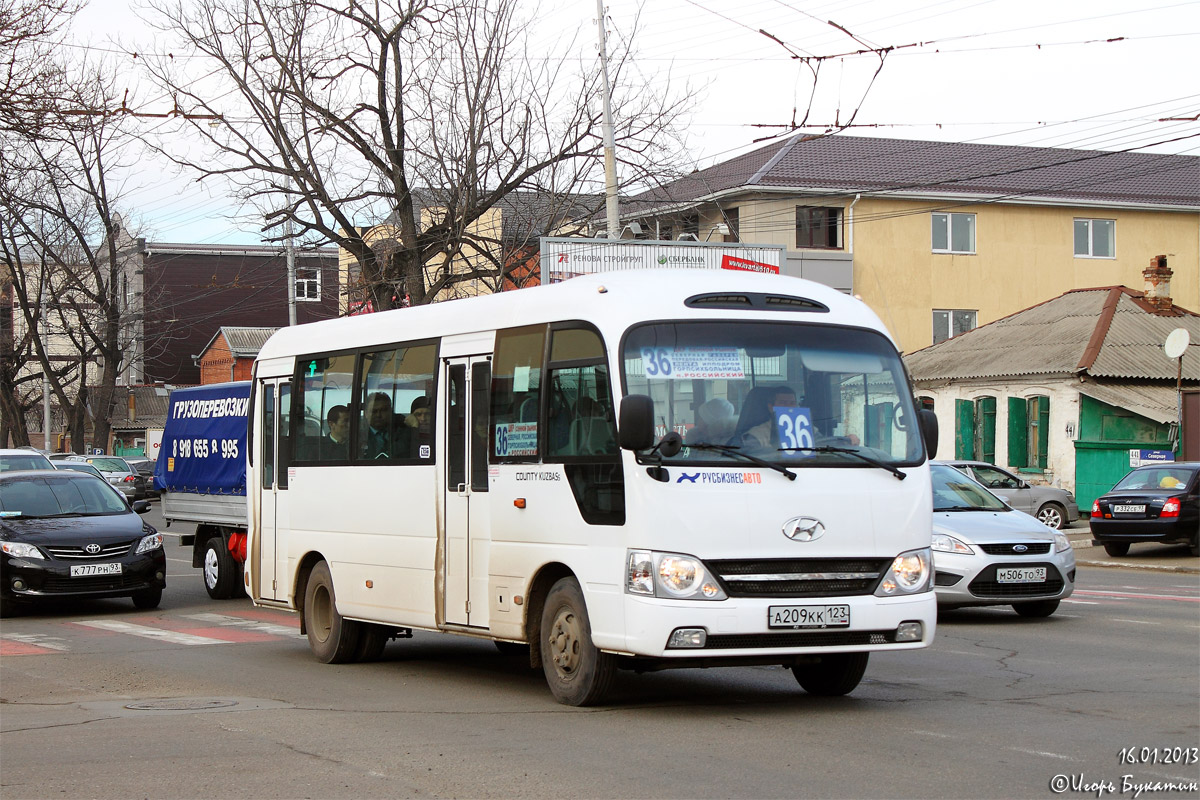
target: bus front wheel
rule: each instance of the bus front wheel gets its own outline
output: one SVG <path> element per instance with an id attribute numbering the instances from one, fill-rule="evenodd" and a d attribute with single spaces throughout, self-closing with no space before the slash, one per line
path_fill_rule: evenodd
<path id="1" fill-rule="evenodd" d="M 213 536 L 206 542 L 203 560 L 203 573 L 205 588 L 210 597 L 214 599 L 228 599 L 239 593 L 240 583 L 240 576 L 237 563 L 230 553 L 222 536 Z"/>
<path id="2" fill-rule="evenodd" d="M 304 617 L 308 640 L 314 656 L 323 663 L 344 663 L 354 660 L 358 654 L 360 623 L 343 618 L 336 610 L 336 596 L 330 571 L 326 562 L 321 561 L 312 569 L 305 591 Z"/>
<path id="3" fill-rule="evenodd" d="M 804 690 L 810 694 L 821 696 L 839 696 L 847 694 L 857 687 L 865 672 L 869 657 L 868 651 L 854 653 L 839 653 L 823 655 L 819 663 L 793 666 L 792 671 L 797 681 Z"/>
<path id="4" fill-rule="evenodd" d="M 594 705 L 602 701 L 610 690 L 616 669 L 615 656 L 597 650 L 591 639 L 590 621 L 581 589 L 575 578 L 562 578 L 554 584 L 547 596 L 541 619 L 541 651 L 543 668 L 549 688 L 558 702 L 574 706 Z"/>

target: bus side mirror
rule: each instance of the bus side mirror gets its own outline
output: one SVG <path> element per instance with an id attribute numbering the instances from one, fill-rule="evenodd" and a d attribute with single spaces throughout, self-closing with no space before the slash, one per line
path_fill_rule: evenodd
<path id="1" fill-rule="evenodd" d="M 646 450 L 654 444 L 653 401 L 648 395 L 630 395 L 623 398 L 620 407 L 618 429 L 620 448 L 630 450 Z"/>
<path id="2" fill-rule="evenodd" d="M 927 409 L 921 409 L 918 411 L 921 434 L 926 447 L 929 458 L 935 458 L 937 452 L 939 437 L 938 420 L 934 411 Z"/>

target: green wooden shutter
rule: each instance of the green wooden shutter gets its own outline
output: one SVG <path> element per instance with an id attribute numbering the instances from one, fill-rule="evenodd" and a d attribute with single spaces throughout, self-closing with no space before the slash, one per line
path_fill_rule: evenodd
<path id="1" fill-rule="evenodd" d="M 974 459 L 974 404 L 971 400 L 956 399 L 955 404 L 955 459 Z"/>
<path id="2" fill-rule="evenodd" d="M 976 400 L 975 407 L 976 444 L 975 446 L 976 458 L 991 463 L 995 464 L 995 433 L 996 397 L 981 397 Z"/>
<path id="3" fill-rule="evenodd" d="M 1027 445 L 1028 460 L 1026 466 L 1045 469 L 1047 465 L 1047 458 L 1049 423 L 1049 398 L 1045 396 L 1035 396 L 1029 398 L 1027 407 L 1028 423 L 1028 440 Z"/>
<path id="4" fill-rule="evenodd" d="M 1028 466 L 1027 404 L 1025 398 L 1008 397 L 1008 465 L 1019 468 Z"/>

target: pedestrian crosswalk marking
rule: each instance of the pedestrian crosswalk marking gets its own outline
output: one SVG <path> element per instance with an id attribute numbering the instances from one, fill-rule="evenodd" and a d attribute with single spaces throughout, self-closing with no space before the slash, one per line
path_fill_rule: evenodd
<path id="1" fill-rule="evenodd" d="M 70 651 L 63 639 L 39 634 L 2 633 L 0 639 L 41 648 L 58 651 Z"/>
<path id="2" fill-rule="evenodd" d="M 112 620 L 91 620 L 74 623 L 78 625 L 169 642 L 174 644 L 191 645 L 230 644 L 233 641 L 201 636 L 157 628 Z"/>
<path id="3" fill-rule="evenodd" d="M 281 636 L 292 637 L 301 637 L 298 626 L 287 626 L 238 617 L 211 613 L 198 613 L 200 614 L 183 615 L 188 619 L 195 620 L 222 627 L 231 627 Z"/>

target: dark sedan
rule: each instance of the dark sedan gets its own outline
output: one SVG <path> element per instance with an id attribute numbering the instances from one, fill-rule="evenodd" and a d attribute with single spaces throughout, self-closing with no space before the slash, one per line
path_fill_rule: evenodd
<path id="1" fill-rule="evenodd" d="M 1094 501 L 1091 513 L 1090 524 L 1093 538 L 1110 556 L 1122 556 L 1128 553 L 1131 542 L 1189 543 L 1191 555 L 1200 555 L 1200 462 L 1167 462 L 1139 467 L 1125 476 L 1108 492 Z"/>
<path id="2" fill-rule="evenodd" d="M 3 473 L 0 477 L 0 615 L 9 616 L 17 607 L 40 599 L 70 596 L 96 598 L 129 596 L 137 608 L 157 608 L 165 585 L 166 564 L 162 535 L 138 516 L 150 509 L 147 501 L 128 502 L 100 479 L 84 473 L 54 470 Z"/>

